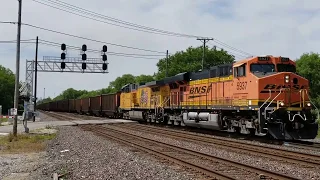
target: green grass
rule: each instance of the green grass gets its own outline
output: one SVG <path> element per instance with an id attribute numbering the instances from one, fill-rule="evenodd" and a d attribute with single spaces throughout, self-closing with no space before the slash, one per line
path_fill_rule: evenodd
<path id="1" fill-rule="evenodd" d="M 0 137 L 0 154 L 3 153 L 19 153 L 36 152 L 40 152 L 44 150 L 45 149 L 46 141 L 52 139 L 56 137 L 56 134 L 43 134 L 45 135 L 38 134 L 34 135 L 30 134 L 18 134 L 16 138 L 10 132 L 10 134 L 6 136 Z"/>
<path id="2" fill-rule="evenodd" d="M 9 120 L 6 118 L 0 118 L 0 122 L 7 122 Z"/>
<path id="3" fill-rule="evenodd" d="M 2 123 L 7 122 L 9 120 L 6 118 L 0 118 L 0 126 L 2 126 Z"/>

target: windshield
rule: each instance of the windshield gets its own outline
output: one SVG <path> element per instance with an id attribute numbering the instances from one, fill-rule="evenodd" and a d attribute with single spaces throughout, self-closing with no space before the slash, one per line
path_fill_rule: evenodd
<path id="1" fill-rule="evenodd" d="M 251 72 L 255 73 L 258 72 L 266 73 L 269 72 L 275 72 L 275 65 L 273 64 L 251 64 Z"/>
<path id="2" fill-rule="evenodd" d="M 296 72 L 296 67 L 294 65 L 290 64 L 277 64 L 278 73 L 279 72 Z"/>

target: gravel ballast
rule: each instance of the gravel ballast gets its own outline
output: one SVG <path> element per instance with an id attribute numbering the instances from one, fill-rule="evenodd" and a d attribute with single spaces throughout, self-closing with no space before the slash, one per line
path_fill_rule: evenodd
<path id="1" fill-rule="evenodd" d="M 77 127 L 59 127 L 59 131 L 56 139 L 52 140 L 48 145 L 47 160 L 43 167 L 34 172 L 30 178 L 31 179 L 52 179 L 52 174 L 54 173 L 63 174 L 69 172 L 67 179 L 117 179 L 121 180 L 126 179 L 185 179 L 183 180 L 194 179 L 191 175 L 189 175 L 181 169 L 175 169 L 172 167 L 158 161 L 154 158 L 142 152 L 133 151 L 133 148 L 118 144 L 105 138 L 99 137 L 90 132 L 86 132 Z"/>
<path id="2" fill-rule="evenodd" d="M 192 142 L 182 141 L 164 137 L 158 135 L 150 134 L 143 132 L 139 132 L 139 130 L 131 130 L 123 128 L 119 126 L 115 128 L 124 130 L 125 132 L 129 132 L 134 134 L 166 143 L 186 148 L 194 150 L 200 152 L 209 154 L 226 159 L 228 159 L 254 166 L 259 167 L 273 171 L 278 172 L 284 173 L 298 178 L 305 179 L 320 179 L 320 168 L 315 169 L 315 168 L 311 169 L 307 167 L 305 169 L 302 165 L 289 163 L 285 162 L 281 162 L 276 159 L 272 159 L 259 156 L 255 156 L 246 154 L 242 154 L 223 148 L 219 148 L 212 146 L 204 145 L 199 143 L 199 144 Z M 107 126 L 109 125 L 104 125 Z"/>
<path id="3" fill-rule="evenodd" d="M 44 163 L 43 161 L 45 158 L 45 154 L 43 151 L 42 153 L 38 153 L 18 154 L 1 154 L 0 157 L 0 179 L 3 180 L 22 179 L 27 178 L 30 174 L 31 173 L 35 171 Z"/>

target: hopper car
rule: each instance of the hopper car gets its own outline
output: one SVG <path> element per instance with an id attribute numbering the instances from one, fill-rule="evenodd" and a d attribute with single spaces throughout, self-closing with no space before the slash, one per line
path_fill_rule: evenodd
<path id="1" fill-rule="evenodd" d="M 314 139 L 317 135 L 318 129 L 317 118 L 312 113 L 312 109 L 316 108 L 309 97 L 309 81 L 296 73 L 296 65 L 294 61 L 286 57 L 262 56 L 257 56 L 228 64 L 223 64 L 198 72 L 186 72 L 155 81 L 143 83 L 133 83 L 125 85 L 119 92 L 111 94 L 104 94 L 94 97 L 72 100 L 57 101 L 38 105 L 39 109 L 54 111 L 77 112 L 77 113 L 135 120 L 142 121 L 187 126 L 261 136 L 267 135 L 275 139 L 287 140 L 300 139 Z"/>

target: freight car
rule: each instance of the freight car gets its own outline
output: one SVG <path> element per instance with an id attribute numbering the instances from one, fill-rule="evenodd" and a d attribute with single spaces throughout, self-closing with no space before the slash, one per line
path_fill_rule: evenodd
<path id="1" fill-rule="evenodd" d="M 103 102 L 108 103 L 114 103 L 112 110 L 117 117 L 135 120 L 180 125 L 223 131 L 236 132 L 244 134 L 265 135 L 269 135 L 276 139 L 312 139 L 317 136 L 318 126 L 316 122 L 316 117 L 312 115 L 311 110 L 314 106 L 309 97 L 309 81 L 296 73 L 296 69 L 295 62 L 288 58 L 282 57 L 265 56 L 263 57 L 254 57 L 233 63 L 216 66 L 201 72 L 187 72 L 178 74 L 175 76 L 156 81 L 139 84 L 128 84 L 121 89 L 120 99 L 114 102 L 107 100 Z M 85 106 L 91 105 L 89 101 Z M 102 106 L 101 112 L 105 110 Z"/>

